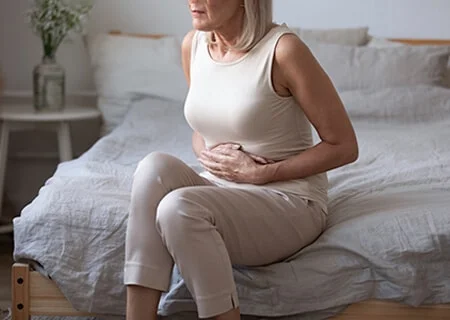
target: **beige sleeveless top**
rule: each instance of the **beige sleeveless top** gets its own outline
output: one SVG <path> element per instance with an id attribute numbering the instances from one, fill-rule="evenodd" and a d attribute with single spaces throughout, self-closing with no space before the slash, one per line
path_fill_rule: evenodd
<path id="1" fill-rule="evenodd" d="M 272 84 L 272 67 L 277 41 L 284 34 L 293 32 L 284 25 L 273 27 L 260 42 L 246 54 L 237 60 L 229 63 L 217 62 L 211 58 L 205 32 L 197 32 L 193 39 L 190 72 L 190 89 L 186 100 L 184 112 L 189 125 L 204 138 L 207 148 L 223 143 L 230 142 L 240 144 L 244 151 L 277 161 L 283 160 L 298 154 L 312 146 L 311 125 L 301 108 L 293 97 L 281 97 L 275 91 Z M 260 186 L 230 182 L 215 176 L 206 171 L 201 174 L 221 186 L 243 188 L 267 188 L 275 191 L 295 194 L 318 203 L 326 213 L 327 210 L 327 197 L 328 181 L 325 173 L 300 179 L 270 183 Z"/>

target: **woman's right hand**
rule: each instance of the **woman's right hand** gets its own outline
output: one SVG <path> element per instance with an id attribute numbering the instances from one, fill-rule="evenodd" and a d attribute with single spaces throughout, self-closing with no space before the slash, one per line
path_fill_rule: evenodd
<path id="1" fill-rule="evenodd" d="M 242 150 L 242 146 L 238 144 L 232 143 L 223 143 L 215 146 L 210 149 L 210 151 L 219 151 L 229 149 L 238 150 L 246 154 L 251 158 L 257 163 L 263 165 L 274 163 L 274 161 L 266 159 L 263 157 L 246 152 Z"/>

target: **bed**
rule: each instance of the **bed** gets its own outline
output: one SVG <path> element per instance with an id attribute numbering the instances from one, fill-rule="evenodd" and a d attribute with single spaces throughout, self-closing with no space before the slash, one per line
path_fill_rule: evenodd
<path id="1" fill-rule="evenodd" d="M 330 187 L 329 218 L 326 230 L 316 242 L 284 261 L 270 266 L 249 269 L 235 267 L 234 272 L 244 320 L 276 317 L 283 319 L 407 319 L 450 319 L 450 145 L 450 89 L 431 83 L 412 83 L 372 88 L 344 88 L 352 84 L 346 76 L 340 94 L 353 121 L 360 145 L 360 158 L 354 164 L 329 172 Z M 100 319 L 124 318 L 125 292 L 121 284 L 126 220 L 133 172 L 139 160 L 151 151 L 158 150 L 176 155 L 196 169 L 201 170 L 190 148 L 190 130 L 183 118 L 182 102 L 140 95 L 128 108 L 123 121 L 78 159 L 60 164 L 55 173 L 40 190 L 39 194 L 14 221 L 15 239 L 14 264 L 12 274 L 13 303 L 12 308 L 13 319 L 28 319 L 32 316 L 75 316 Z M 170 290 L 161 300 L 159 313 L 169 319 L 195 319 L 195 305 L 175 267 Z M 403 43 L 434 45 L 450 45 L 450 41 L 412 40 L 396 40 Z M 339 78 L 342 70 L 329 70 Z"/>

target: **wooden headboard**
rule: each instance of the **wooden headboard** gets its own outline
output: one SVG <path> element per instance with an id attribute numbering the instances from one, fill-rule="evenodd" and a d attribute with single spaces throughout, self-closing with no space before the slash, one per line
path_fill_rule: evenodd
<path id="1" fill-rule="evenodd" d="M 131 33 L 125 33 L 118 30 L 113 30 L 108 33 L 111 35 L 122 36 L 126 36 L 144 38 L 159 39 L 164 37 L 167 35 L 161 34 L 149 34 Z"/>
<path id="2" fill-rule="evenodd" d="M 402 43 L 410 45 L 450 45 L 450 40 L 438 39 L 405 39 L 393 38 L 391 38 L 386 40 Z"/>

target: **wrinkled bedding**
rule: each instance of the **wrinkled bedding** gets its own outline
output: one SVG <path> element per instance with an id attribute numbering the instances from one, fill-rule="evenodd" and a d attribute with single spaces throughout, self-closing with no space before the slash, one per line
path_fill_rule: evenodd
<path id="1" fill-rule="evenodd" d="M 330 188 L 329 215 L 327 228 L 317 241 L 285 261 L 265 267 L 234 269 L 242 313 L 255 316 L 282 317 L 289 319 L 323 319 L 340 311 L 345 305 L 372 298 L 397 301 L 412 305 L 450 303 L 450 177 L 450 90 L 436 87 L 418 86 L 414 87 L 342 92 L 341 96 L 355 127 L 360 147 L 360 156 L 357 162 L 329 172 Z M 60 164 L 55 173 L 44 185 L 37 196 L 14 221 L 16 261 L 33 262 L 38 270 L 52 278 L 76 309 L 103 314 L 123 315 L 125 310 L 125 291 L 122 283 L 125 233 L 133 172 L 139 160 L 152 151 L 158 150 L 176 155 L 195 168 L 199 168 L 190 146 L 190 129 L 183 120 L 182 103 L 145 99 L 134 104 L 122 125 L 100 140 L 78 159 Z M 161 300 L 160 313 L 177 320 L 183 312 L 195 312 L 195 305 L 183 281 L 175 268 L 170 290 Z"/>

